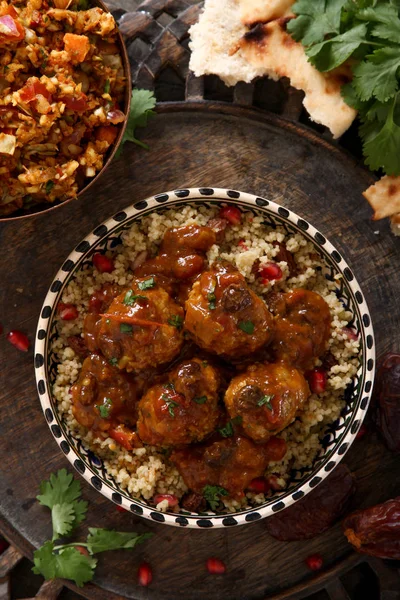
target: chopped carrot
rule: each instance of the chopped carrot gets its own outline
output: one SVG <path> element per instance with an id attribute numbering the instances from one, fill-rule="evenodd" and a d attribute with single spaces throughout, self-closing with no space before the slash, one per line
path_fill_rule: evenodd
<path id="1" fill-rule="evenodd" d="M 106 318 L 111 319 L 119 323 L 124 323 L 136 325 L 141 326 L 154 326 L 161 327 L 167 324 L 165 324 L 151 321 L 138 318 L 134 316 L 124 315 L 119 315 L 106 313 L 99 316 Z"/>
<path id="2" fill-rule="evenodd" d="M 85 35 L 79 35 L 70 33 L 66 33 L 63 38 L 65 51 L 70 55 L 73 63 L 77 64 L 84 61 L 88 52 L 90 48 L 90 43 L 88 37 Z"/>
<path id="3" fill-rule="evenodd" d="M 97 128 L 95 136 L 97 141 L 105 141 L 109 143 L 110 145 L 113 144 L 117 136 L 118 132 L 118 128 L 114 126 L 110 125 L 111 126 L 101 126 Z"/>

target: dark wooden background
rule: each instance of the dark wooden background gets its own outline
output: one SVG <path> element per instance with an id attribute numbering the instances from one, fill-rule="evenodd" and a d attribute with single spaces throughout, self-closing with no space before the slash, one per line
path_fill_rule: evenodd
<path id="1" fill-rule="evenodd" d="M 153 0 L 143 3 L 150 13 L 124 13 L 137 5 L 126 0 L 110 3 L 125 30 L 134 75 L 141 85 L 155 88 L 159 99 L 193 100 L 189 103 L 161 104 L 158 115 L 141 135 L 151 148 L 149 152 L 127 144 L 122 156 L 87 193 L 79 199 L 48 214 L 21 221 L 0 224 L 0 320 L 5 330 L 22 329 L 33 340 L 40 308 L 51 279 L 70 250 L 98 223 L 123 207 L 149 195 L 181 187 L 214 186 L 234 188 L 264 196 L 283 203 L 315 224 L 345 254 L 365 293 L 375 329 L 379 357 L 388 351 L 399 351 L 400 242 L 390 234 L 387 222 L 371 222 L 371 210 L 361 194 L 373 179 L 353 158 L 306 128 L 266 112 L 212 101 L 214 97 L 247 105 L 253 104 L 305 122 L 296 94 L 286 85 L 271 88 L 269 82 L 228 90 L 213 78 L 193 80 L 187 72 L 187 27 L 199 7 L 187 0 Z M 88 525 L 126 530 L 153 530 L 155 537 L 132 552 L 110 552 L 101 557 L 94 584 L 78 592 L 88 598 L 126 598 L 163 600 L 301 598 L 323 588 L 315 600 L 357 599 L 354 581 L 363 581 L 374 570 L 391 600 L 397 600 L 397 569 L 380 561 L 360 562 L 348 545 L 339 526 L 308 542 L 280 543 L 268 536 L 263 522 L 227 530 L 199 531 L 175 529 L 117 512 L 113 505 L 82 481 L 84 497 L 89 501 Z M 58 468 L 70 466 L 52 438 L 43 417 L 34 384 L 33 349 L 23 355 L 6 342 L 4 333 L 0 338 L 0 470 L 0 529 L 27 557 L 51 535 L 50 513 L 34 501 L 41 481 Z M 367 506 L 400 494 L 399 461 L 389 453 L 371 429 L 365 438 L 355 443 L 344 460 L 357 475 L 358 487 L 355 506 Z M 154 568 L 154 581 L 149 589 L 138 588 L 136 578 L 137 565 L 145 558 Z M 212 554 L 226 561 L 228 572 L 224 577 L 207 575 L 204 561 Z M 303 559 L 317 551 L 324 556 L 324 571 L 317 575 L 308 572 Z"/>

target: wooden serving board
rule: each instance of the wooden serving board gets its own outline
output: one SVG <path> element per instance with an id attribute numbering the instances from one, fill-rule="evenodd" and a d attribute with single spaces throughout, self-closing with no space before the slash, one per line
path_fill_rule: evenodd
<path id="1" fill-rule="evenodd" d="M 306 128 L 256 110 L 215 103 L 165 103 L 142 136 L 151 148 L 148 152 L 128 143 L 122 156 L 82 198 L 46 215 L 0 225 L 0 320 L 5 330 L 22 329 L 33 340 L 40 307 L 52 277 L 71 249 L 99 222 L 126 206 L 152 194 L 183 187 L 212 186 L 239 189 L 281 202 L 317 226 L 345 256 L 363 288 L 370 308 L 376 336 L 378 357 L 388 351 L 399 351 L 400 241 L 390 234 L 387 222 L 372 223 L 370 209 L 360 193 L 372 182 L 370 176 L 353 159 Z M 91 526 L 154 532 L 153 538 L 135 550 L 101 554 L 94 584 L 78 591 L 86 597 L 102 599 L 126 598 L 159 600 L 236 599 L 246 600 L 299 598 L 324 586 L 330 599 L 347 598 L 339 580 L 332 580 L 358 560 L 343 535 L 339 524 L 315 539 L 303 542 L 281 543 L 268 536 L 263 521 L 226 530 L 201 531 L 176 529 L 118 512 L 113 505 L 82 481 L 83 495 L 90 502 L 87 523 Z M 71 468 L 49 433 L 35 389 L 32 347 L 26 355 L 13 348 L 2 335 L 0 339 L 0 455 L 1 475 L 0 498 L 0 529 L 27 557 L 51 535 L 50 512 L 35 501 L 40 482 L 61 467 Z M 399 459 L 387 451 L 375 434 L 371 432 L 353 445 L 345 460 L 359 480 L 355 506 L 368 506 L 400 494 Z M 136 580 L 137 566 L 143 558 L 153 565 L 154 581 L 148 589 L 138 587 Z M 218 556 L 227 563 L 227 575 L 210 576 L 204 565 L 209 556 Z M 324 571 L 316 576 L 307 570 L 303 559 L 318 551 L 324 558 Z"/>

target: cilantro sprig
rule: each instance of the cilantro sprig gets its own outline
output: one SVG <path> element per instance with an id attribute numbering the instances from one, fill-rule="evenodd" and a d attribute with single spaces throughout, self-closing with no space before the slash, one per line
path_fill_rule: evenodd
<path id="1" fill-rule="evenodd" d="M 88 503 L 80 499 L 81 493 L 80 483 L 73 478 L 66 470 L 62 469 L 41 484 L 40 493 L 37 497 L 40 504 L 49 508 L 52 515 L 53 534 L 52 539 L 45 542 L 34 554 L 34 562 L 33 573 L 42 575 L 46 580 L 61 578 L 73 580 L 79 588 L 93 579 L 97 561 L 92 555 L 109 550 L 134 548 L 138 544 L 151 537 L 151 533 L 139 534 L 135 532 L 120 532 L 99 528 L 89 528 L 89 533 L 86 542 L 77 542 L 56 544 L 56 540 L 62 537 L 70 535 L 75 527 L 83 521 L 86 515 Z"/>
<path id="2" fill-rule="evenodd" d="M 210 485 L 206 485 L 203 489 L 203 496 L 210 506 L 213 511 L 216 511 L 221 501 L 221 497 L 228 495 L 228 491 L 223 487 Z"/>
<path id="3" fill-rule="evenodd" d="M 134 143 L 145 149 L 149 149 L 147 145 L 139 140 L 135 135 L 135 131 L 137 127 L 144 127 L 147 125 L 148 119 L 155 115 L 154 108 L 156 104 L 156 99 L 152 91 L 140 89 L 133 89 L 131 99 L 131 106 L 126 129 L 122 140 L 116 155 L 116 157 L 120 156 L 124 142 L 129 141 Z"/>
<path id="4" fill-rule="evenodd" d="M 388 175 L 400 175 L 400 96 L 399 92 L 400 74 L 400 5 L 398 0 L 298 0 L 292 8 L 296 17 L 288 23 L 287 28 L 295 40 L 303 43 L 310 62 L 320 71 L 327 72 L 338 67 L 350 58 L 349 66 L 353 74 L 353 80 L 342 88 L 342 94 L 345 101 L 359 112 L 361 124 L 359 131 L 363 144 L 363 150 L 366 164 L 373 170 L 383 169 Z"/>

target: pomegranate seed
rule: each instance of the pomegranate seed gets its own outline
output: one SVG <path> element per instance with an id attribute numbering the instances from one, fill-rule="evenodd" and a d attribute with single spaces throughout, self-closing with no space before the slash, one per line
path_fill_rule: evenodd
<path id="1" fill-rule="evenodd" d="M 238 246 L 242 248 L 245 252 L 246 251 L 249 249 L 244 240 L 240 240 L 238 243 Z"/>
<path id="2" fill-rule="evenodd" d="M 359 430 L 356 435 L 356 439 L 362 439 L 365 435 L 367 433 L 367 429 L 365 425 L 363 424 L 362 424 Z"/>
<path id="3" fill-rule="evenodd" d="M 358 335 L 356 331 L 354 329 L 350 328 L 343 328 L 342 331 L 343 334 L 347 336 L 349 340 L 356 341 L 358 340 Z"/>
<path id="4" fill-rule="evenodd" d="M 0 336 L 3 332 L 3 327 L 1 323 L 0 324 Z"/>
<path id="5" fill-rule="evenodd" d="M 259 477 L 254 479 L 249 483 L 247 490 L 259 493 L 266 493 L 269 491 L 270 487 L 268 484 L 267 480 L 263 477 Z"/>
<path id="6" fill-rule="evenodd" d="M 232 206 L 223 206 L 220 210 L 219 217 L 225 219 L 232 225 L 236 225 L 240 224 L 242 218 L 242 214 L 239 208 Z"/>
<path id="7" fill-rule="evenodd" d="M 270 489 L 271 489 L 274 491 L 278 491 L 282 489 L 282 488 L 278 481 L 278 477 L 275 475 L 271 475 L 267 477 L 267 483 Z"/>
<path id="8" fill-rule="evenodd" d="M 323 369 L 319 368 L 312 369 L 314 370 L 306 372 L 306 377 L 308 381 L 312 393 L 321 394 L 326 390 L 327 380 L 327 374 Z"/>
<path id="9" fill-rule="evenodd" d="M 76 306 L 75 306 L 71 304 L 59 303 L 57 309 L 61 319 L 66 321 L 75 320 L 78 316 L 79 314 L 77 309 Z"/>
<path id="10" fill-rule="evenodd" d="M 124 507 L 120 505 L 116 505 L 116 510 L 120 512 L 127 512 L 127 511 Z"/>
<path id="11" fill-rule="evenodd" d="M 90 312 L 99 313 L 101 312 L 103 304 L 103 301 L 95 295 L 93 295 L 89 300 L 89 310 Z"/>
<path id="12" fill-rule="evenodd" d="M 30 344 L 28 337 L 23 333 L 14 329 L 7 334 L 6 339 L 20 351 L 27 352 Z"/>
<path id="13" fill-rule="evenodd" d="M 149 564 L 145 562 L 141 563 L 138 569 L 138 579 L 139 585 L 143 586 L 147 586 L 151 583 L 152 579 L 152 570 Z"/>
<path id="14" fill-rule="evenodd" d="M 323 560 L 321 555 L 317 553 L 318 554 L 311 555 L 305 560 L 307 566 L 310 570 L 315 571 L 320 570 L 323 565 Z"/>
<path id="15" fill-rule="evenodd" d="M 259 274 L 263 281 L 261 282 L 266 285 L 269 281 L 278 280 L 282 278 L 283 274 L 281 268 L 275 263 L 270 262 L 262 266 L 261 271 L 260 269 Z"/>
<path id="16" fill-rule="evenodd" d="M 0 539 L 0 555 L 9 547 L 9 543 L 4 539 Z"/>
<path id="17" fill-rule="evenodd" d="M 94 254 L 94 255 L 92 260 L 95 267 L 100 273 L 111 273 L 114 269 L 114 264 L 113 260 L 102 254 L 98 253 Z"/>
<path id="18" fill-rule="evenodd" d="M 225 573 L 226 569 L 225 565 L 220 559 L 213 557 L 212 557 L 208 559 L 207 558 L 206 567 L 210 574 L 221 574 Z"/>
<path id="19" fill-rule="evenodd" d="M 88 556 L 89 554 L 88 549 L 82 546 L 77 545 L 75 546 L 74 546 L 76 550 L 82 554 L 83 555 Z"/>
<path id="20" fill-rule="evenodd" d="M 165 494 L 158 494 L 154 496 L 153 500 L 155 504 L 156 505 L 165 500 L 169 501 L 168 502 L 168 506 L 171 507 L 175 507 L 178 503 L 179 502 L 176 496 L 175 495 Z"/>

